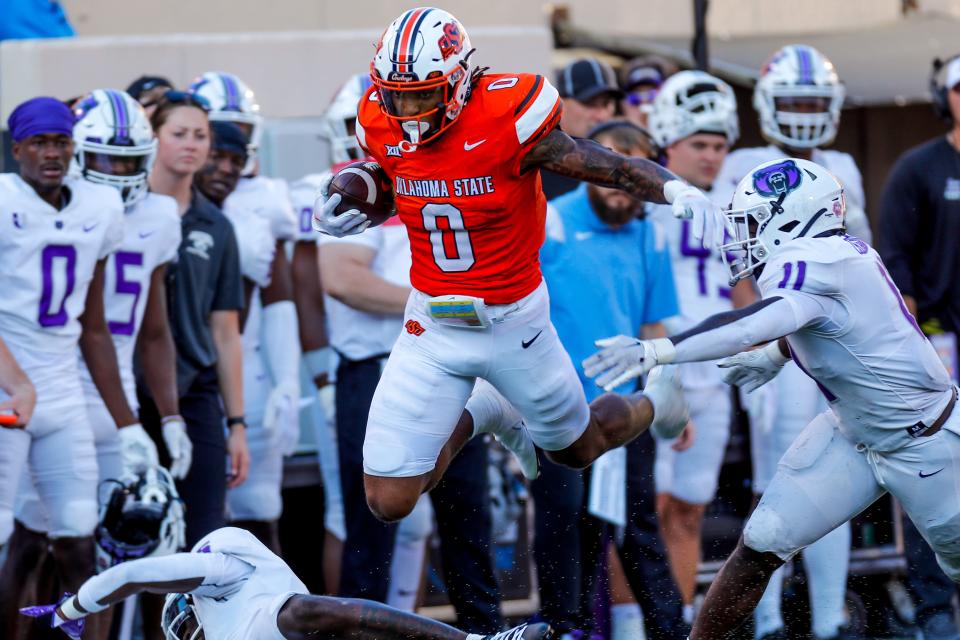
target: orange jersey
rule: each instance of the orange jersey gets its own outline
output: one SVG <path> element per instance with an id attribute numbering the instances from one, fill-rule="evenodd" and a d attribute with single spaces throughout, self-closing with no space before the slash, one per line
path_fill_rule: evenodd
<path id="1" fill-rule="evenodd" d="M 541 281 L 539 250 L 543 242 L 546 205 L 538 169 L 520 173 L 521 164 L 528 151 L 558 124 L 562 107 L 557 90 L 542 76 L 527 74 L 481 76 L 456 123 L 429 144 L 415 148 L 405 140 L 399 126 L 382 114 L 375 86 L 358 103 L 357 137 L 362 147 L 382 166 L 394 185 L 398 215 L 407 228 L 412 252 L 411 284 L 431 296 L 454 294 L 482 297 L 489 305 L 515 302 L 533 291 Z"/>

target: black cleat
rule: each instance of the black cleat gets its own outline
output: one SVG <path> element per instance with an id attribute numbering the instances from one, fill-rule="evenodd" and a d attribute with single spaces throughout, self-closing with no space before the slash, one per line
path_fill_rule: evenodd
<path id="1" fill-rule="evenodd" d="M 786 631 L 785 628 L 781 627 L 762 636 L 760 640 L 790 640 L 789 636 Z"/>
<path id="2" fill-rule="evenodd" d="M 553 640 L 555 635 L 553 630 L 548 623 L 539 623 L 531 624 L 525 623 L 495 634 L 485 636 L 483 640 Z"/>

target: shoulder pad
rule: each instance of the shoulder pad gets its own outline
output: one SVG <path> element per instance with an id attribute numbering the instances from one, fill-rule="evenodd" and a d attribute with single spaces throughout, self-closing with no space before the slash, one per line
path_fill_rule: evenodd
<path id="1" fill-rule="evenodd" d="M 765 266 L 762 276 L 758 280 L 758 286 L 765 296 L 776 295 L 777 290 L 794 291 L 801 291 L 812 294 L 831 295 L 837 292 L 842 282 L 845 262 L 859 259 L 872 251 L 868 246 L 855 238 L 846 239 L 840 235 L 828 238 L 803 238 L 791 241 L 778 251 Z"/>

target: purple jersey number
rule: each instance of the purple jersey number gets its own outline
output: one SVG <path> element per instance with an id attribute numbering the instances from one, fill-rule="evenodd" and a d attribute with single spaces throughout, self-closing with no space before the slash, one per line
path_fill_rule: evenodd
<path id="1" fill-rule="evenodd" d="M 143 254 L 139 252 L 131 252 L 117 251 L 113 257 L 116 280 L 116 295 L 125 294 L 134 295 L 129 320 L 125 322 L 108 321 L 108 326 L 111 334 L 130 336 L 134 334 L 136 312 L 137 306 L 142 289 L 141 283 L 135 280 L 126 280 L 125 275 L 125 267 L 130 266 L 143 266 Z"/>
<path id="2" fill-rule="evenodd" d="M 312 231 L 312 215 L 313 211 L 312 207 L 303 207 L 300 212 L 300 232 L 305 233 Z"/>
<path id="3" fill-rule="evenodd" d="M 683 256 L 697 258 L 697 269 L 699 289 L 700 295 L 705 296 L 708 294 L 707 288 L 706 269 L 706 260 L 711 256 L 711 251 L 700 244 L 699 245 L 691 243 L 691 225 L 689 220 L 682 220 L 681 238 L 680 251 Z"/>
<path id="4" fill-rule="evenodd" d="M 65 325 L 69 321 L 65 303 L 75 288 L 75 274 L 77 259 L 76 249 L 69 245 L 47 245 L 41 253 L 42 283 L 42 288 L 38 319 L 39 324 L 43 327 L 57 327 Z M 55 306 L 53 301 L 55 276 L 61 268 L 65 273 L 65 284 L 63 295 Z"/>

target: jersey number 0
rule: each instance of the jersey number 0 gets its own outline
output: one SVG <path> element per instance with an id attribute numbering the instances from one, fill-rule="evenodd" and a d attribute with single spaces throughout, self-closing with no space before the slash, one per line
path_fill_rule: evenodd
<path id="1" fill-rule="evenodd" d="M 471 241 L 460 210 L 449 204 L 430 203 L 424 206 L 421 210 L 424 227 L 429 233 L 434 261 L 443 272 L 461 272 L 468 271 L 475 262 Z M 438 223 L 441 218 L 446 221 L 443 229 Z"/>

